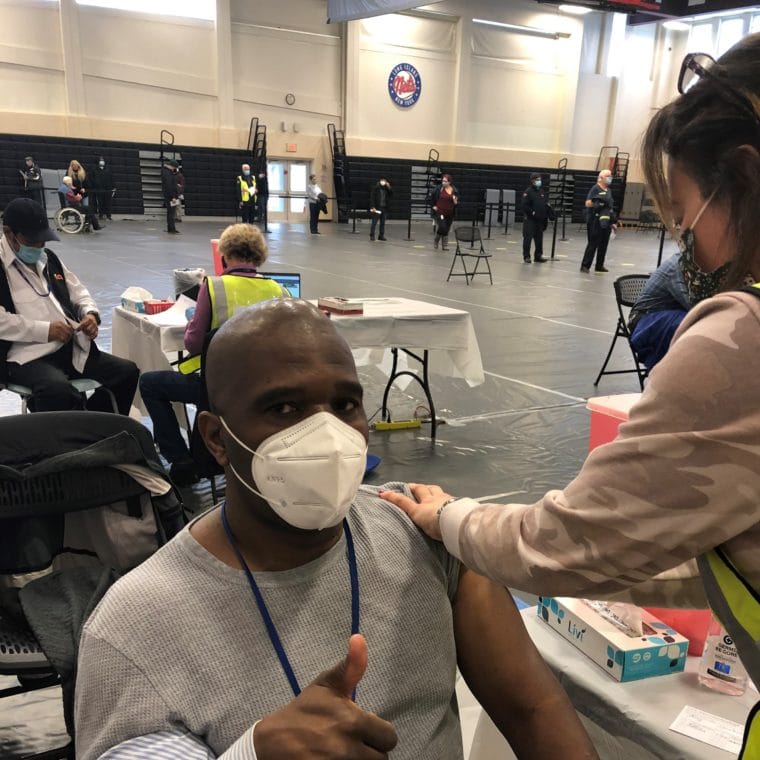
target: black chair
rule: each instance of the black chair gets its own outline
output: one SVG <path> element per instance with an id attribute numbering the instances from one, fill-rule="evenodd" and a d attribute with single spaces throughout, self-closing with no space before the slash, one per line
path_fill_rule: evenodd
<path id="1" fill-rule="evenodd" d="M 598 385 L 602 376 L 607 375 L 636 373 L 642 391 L 644 387 L 644 381 L 648 374 L 648 370 L 640 362 L 630 342 L 631 334 L 628 326 L 627 315 L 622 309 L 630 309 L 634 306 L 649 278 L 649 275 L 628 275 L 617 278 L 613 283 L 619 317 L 609 350 L 599 373 L 594 382 L 594 386 Z M 625 338 L 634 361 L 634 368 L 623 370 L 606 370 L 618 338 Z"/>
<path id="2" fill-rule="evenodd" d="M 454 228 L 456 247 L 447 279 L 447 283 L 452 276 L 464 276 L 467 284 L 478 274 L 487 275 L 492 286 L 492 274 L 489 261 L 492 255 L 485 251 L 479 227 L 472 226 L 463 226 Z M 468 271 L 466 262 L 468 258 L 475 258 L 475 267 Z M 453 272 L 457 259 L 461 261 L 463 272 Z M 470 249 L 461 250 L 460 243 L 466 243 L 470 245 Z M 482 260 L 485 264 L 486 269 L 478 272 L 478 268 Z M 478 243 L 479 248 L 475 250 L 474 243 Z"/>
<path id="3" fill-rule="evenodd" d="M 136 421 L 124 416 L 98 412 L 69 411 L 10 416 L 0 419 L 0 674 L 15 676 L 19 684 L 0 690 L 0 698 L 59 684 L 62 688 L 66 726 L 72 741 L 67 746 L 26 757 L 38 760 L 73 757 L 73 701 L 77 648 L 82 624 L 114 579 L 146 559 L 186 524 L 181 504 L 156 455 L 150 433 Z"/>

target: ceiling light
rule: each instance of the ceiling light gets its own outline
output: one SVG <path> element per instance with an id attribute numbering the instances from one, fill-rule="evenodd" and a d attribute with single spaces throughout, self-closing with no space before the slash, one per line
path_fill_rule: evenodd
<path id="1" fill-rule="evenodd" d="M 663 27 L 669 30 L 676 31 L 690 31 L 690 25 L 681 21 L 675 20 L 668 20 L 663 23 Z"/>
<path id="2" fill-rule="evenodd" d="M 538 28 L 488 20 L 473 18 L 472 22 L 476 24 L 491 26 L 534 36 L 538 36 L 552 39 L 567 38 L 571 36 L 569 33 L 561 32 L 554 32 Z"/>
<path id="3" fill-rule="evenodd" d="M 588 7 L 576 5 L 562 4 L 558 6 L 559 11 L 569 14 L 581 16 L 593 12 L 594 9 Z"/>

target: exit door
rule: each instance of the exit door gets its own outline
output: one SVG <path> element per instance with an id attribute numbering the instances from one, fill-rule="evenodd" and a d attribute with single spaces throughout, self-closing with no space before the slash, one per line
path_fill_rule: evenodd
<path id="1" fill-rule="evenodd" d="M 310 171 L 310 163 L 302 161 L 291 161 L 269 160 L 267 165 L 269 193 L 268 210 L 268 220 L 276 222 L 304 222 L 308 220 L 308 210 L 305 199 L 306 188 Z"/>

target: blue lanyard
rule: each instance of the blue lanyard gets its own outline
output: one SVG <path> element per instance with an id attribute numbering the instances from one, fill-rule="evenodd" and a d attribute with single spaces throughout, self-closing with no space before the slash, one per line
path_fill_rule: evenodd
<path id="1" fill-rule="evenodd" d="M 278 657 L 293 692 L 296 697 L 301 693 L 301 689 L 286 653 L 283 645 L 262 594 L 254 578 L 237 545 L 236 541 L 229 525 L 226 513 L 226 502 L 222 503 L 221 516 L 224 529 L 228 540 L 245 574 L 266 628 L 272 645 Z M 353 539 L 347 520 L 343 519 L 343 526 L 346 542 L 346 547 L 351 589 L 351 635 L 359 633 L 360 610 L 358 570 Z M 351 699 L 356 700 L 355 688 Z"/>

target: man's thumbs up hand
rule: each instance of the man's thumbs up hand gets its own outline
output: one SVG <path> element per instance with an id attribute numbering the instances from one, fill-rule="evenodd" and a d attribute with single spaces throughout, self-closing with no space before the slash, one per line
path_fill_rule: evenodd
<path id="1" fill-rule="evenodd" d="M 312 682 L 312 686 L 322 686 L 332 690 L 338 695 L 352 700 L 354 693 L 366 670 L 368 659 L 367 643 L 362 635 L 352 635 L 349 641 L 349 648 L 346 658 L 332 668 L 322 673 Z"/>
<path id="2" fill-rule="evenodd" d="M 397 744 L 397 735 L 392 725 L 376 715 L 364 711 L 352 701 L 352 695 L 365 674 L 368 661 L 367 643 L 363 636 L 355 635 L 350 638 L 348 652 L 344 660 L 322 673 L 295 699 L 282 709 L 263 718 L 255 727 L 254 744 L 258 760 L 297 760 L 309 758 L 316 760 L 382 760 Z"/>

